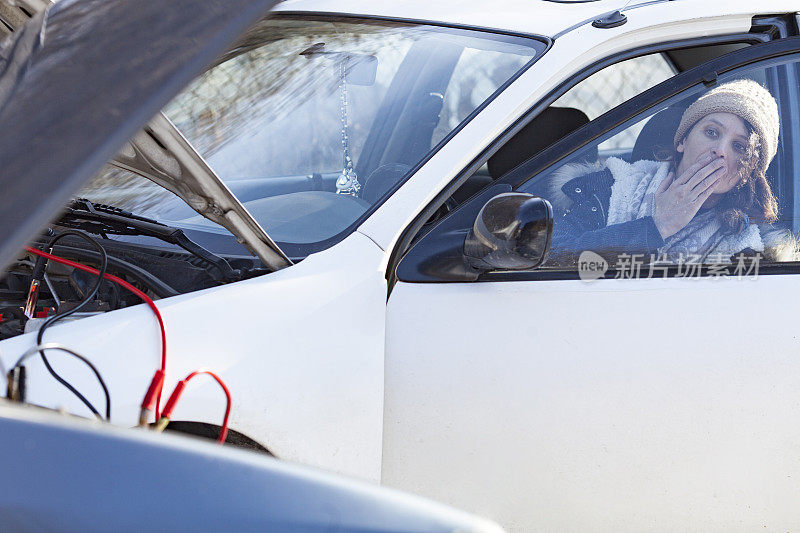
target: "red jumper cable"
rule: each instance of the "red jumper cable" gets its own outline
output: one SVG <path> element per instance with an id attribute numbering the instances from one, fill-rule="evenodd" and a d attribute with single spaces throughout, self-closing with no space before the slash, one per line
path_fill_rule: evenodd
<path id="1" fill-rule="evenodd" d="M 183 380 L 179 381 L 166 403 L 164 409 L 156 427 L 157 432 L 163 431 L 169 423 L 169 420 L 176 405 L 187 384 L 191 379 L 200 374 L 205 374 L 210 376 L 216 380 L 225 393 L 227 404 L 220 433 L 217 442 L 224 443 L 227 437 L 228 431 L 228 421 L 231 408 L 232 399 L 229 389 L 220 377 L 215 373 L 205 369 L 199 369 L 192 372 Z"/>

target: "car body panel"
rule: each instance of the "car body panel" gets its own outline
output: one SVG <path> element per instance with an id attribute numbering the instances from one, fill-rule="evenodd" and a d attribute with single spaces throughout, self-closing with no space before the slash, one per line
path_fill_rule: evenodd
<path id="1" fill-rule="evenodd" d="M 413 20 L 450 25 L 458 25 L 512 33 L 560 38 L 561 34 L 577 27 L 591 26 L 592 21 L 602 15 L 621 9 L 628 18 L 627 24 L 618 27 L 599 30 L 614 35 L 619 31 L 627 31 L 624 26 L 638 20 L 647 19 L 651 25 L 658 23 L 660 15 L 666 14 L 668 20 L 675 18 L 682 20 L 720 16 L 720 4 L 716 2 L 703 2 L 695 0 L 635 0 L 628 2 L 605 0 L 582 2 L 566 2 L 543 0 L 503 0 L 489 4 L 480 2 L 470 3 L 449 0 L 433 3 L 422 0 L 406 0 L 402 2 L 394 2 L 383 0 L 364 3 L 357 0 L 287 0 L 274 7 L 274 12 L 308 12 L 348 14 L 358 16 L 381 17 L 404 20 Z M 792 0 L 771 0 L 768 5 L 759 6 L 745 0 L 732 0 L 725 2 L 724 15 L 751 15 L 756 12 L 769 13 L 797 12 L 797 4 Z"/>
<path id="2" fill-rule="evenodd" d="M 748 279 L 678 279 L 419 284 L 397 283 L 388 302 L 383 481 L 492 518 L 511 531 L 650 530 L 790 530 L 800 522 L 797 449 L 800 438 L 800 390 L 793 309 L 799 295 L 795 277 L 775 275 Z M 715 327 L 702 317 L 714 317 Z"/>
<path id="3" fill-rule="evenodd" d="M 600 15 L 621 8 L 620 2 L 613 0 L 567 3 L 539 0 L 528 2 L 516 0 L 501 0 L 491 4 L 483 3 L 468 4 L 450 0 L 433 3 L 416 0 L 393 2 L 383 0 L 365 3 L 354 0 L 332 2 L 315 0 L 287 0 L 276 6 L 275 11 L 337 12 L 347 14 L 403 19 L 421 20 L 527 34 L 554 35 L 580 21 L 591 20 Z M 642 1 L 631 1 L 632 7 Z"/>
<path id="4" fill-rule="evenodd" d="M 356 232 L 335 247 L 311 256 L 298 264 L 266 276 L 161 300 L 157 303 L 166 324 L 168 348 L 166 391 L 171 391 L 177 381 L 198 367 L 214 368 L 234 392 L 230 426 L 263 444 L 277 457 L 376 481 L 380 478 L 383 402 L 383 363 L 386 281 L 377 267 L 383 255 L 374 243 Z M 86 355 L 99 368 L 112 393 L 112 423 L 128 427 L 136 424 L 142 397 L 159 362 L 160 338 L 153 314 L 144 304 L 53 327 L 44 340 L 56 339 Z M 173 420 L 195 420 L 219 425 L 225 401 L 216 383 L 209 380 L 191 384 L 174 414 Z M 76 413 L 89 415 L 81 403 L 60 387 L 55 387 L 39 359 L 28 362 L 28 398 L 31 403 L 53 408 L 63 406 Z M 92 374 L 77 361 L 52 355 L 58 370 L 93 400 L 101 396 Z M 14 363 L 4 355 L 23 352 L 35 343 L 35 334 L 25 334 L 3 342 L 3 359 L 7 367 Z"/>

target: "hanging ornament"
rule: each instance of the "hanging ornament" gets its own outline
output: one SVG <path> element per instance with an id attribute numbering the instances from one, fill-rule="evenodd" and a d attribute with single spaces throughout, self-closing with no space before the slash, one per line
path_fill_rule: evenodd
<path id="1" fill-rule="evenodd" d="M 343 155 L 343 168 L 341 173 L 336 182 L 336 193 L 357 196 L 361 187 L 354 168 L 349 148 L 347 94 L 346 71 L 347 57 L 340 59 L 340 78 L 339 82 L 340 94 L 340 112 Z"/>

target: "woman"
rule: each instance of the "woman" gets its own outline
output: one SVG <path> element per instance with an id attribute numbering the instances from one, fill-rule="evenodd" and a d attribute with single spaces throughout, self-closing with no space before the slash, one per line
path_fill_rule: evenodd
<path id="1" fill-rule="evenodd" d="M 551 182 L 555 186 L 550 197 L 555 206 L 562 209 L 563 215 L 556 223 L 553 244 L 556 255 L 560 251 L 575 255 L 585 250 L 652 254 L 675 261 L 692 257 L 719 262 L 739 253 L 765 253 L 778 260 L 786 260 L 794 247 L 787 235 L 766 231 L 777 218 L 778 205 L 764 172 L 777 152 L 779 124 L 777 104 L 769 92 L 753 80 L 736 80 L 711 89 L 686 109 L 674 136 L 674 153 L 665 161 L 638 161 L 632 164 L 610 157 L 602 168 L 588 168 L 584 165 L 568 165 L 558 171 Z"/>

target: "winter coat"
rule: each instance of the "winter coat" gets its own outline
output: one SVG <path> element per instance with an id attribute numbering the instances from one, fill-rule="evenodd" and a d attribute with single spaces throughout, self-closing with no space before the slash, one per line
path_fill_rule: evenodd
<path id="1" fill-rule="evenodd" d="M 656 254 L 665 244 L 651 215 L 622 222 L 609 224 L 609 208 L 619 210 L 619 191 L 617 191 L 616 206 L 611 206 L 612 193 L 616 180 L 608 166 L 573 164 L 561 168 L 550 177 L 548 198 L 554 206 L 554 222 L 553 255 L 558 263 L 568 258 L 575 259 L 583 251 L 590 250 L 603 254 Z M 752 253 L 766 251 L 766 256 L 775 260 L 796 260 L 796 243 L 787 232 L 776 230 L 770 226 L 759 227 L 752 224 L 741 237 L 731 234 L 730 238 L 742 243 L 739 252 Z M 617 159 L 613 166 L 618 176 L 626 171 L 633 172 L 634 166 Z M 656 162 L 639 162 L 638 167 L 654 171 Z M 615 212 L 611 218 L 620 219 L 619 213 Z M 623 196 L 629 193 L 623 190 Z"/>
<path id="2" fill-rule="evenodd" d="M 627 222 L 606 226 L 614 176 L 608 168 L 590 167 L 586 165 L 575 165 L 553 177 L 553 189 L 549 197 L 554 207 L 555 220 L 554 224 L 553 253 L 560 254 L 577 255 L 586 250 L 616 253 L 654 253 L 664 243 L 651 215 Z M 590 171 L 567 180 L 563 179 L 586 169 Z"/>

